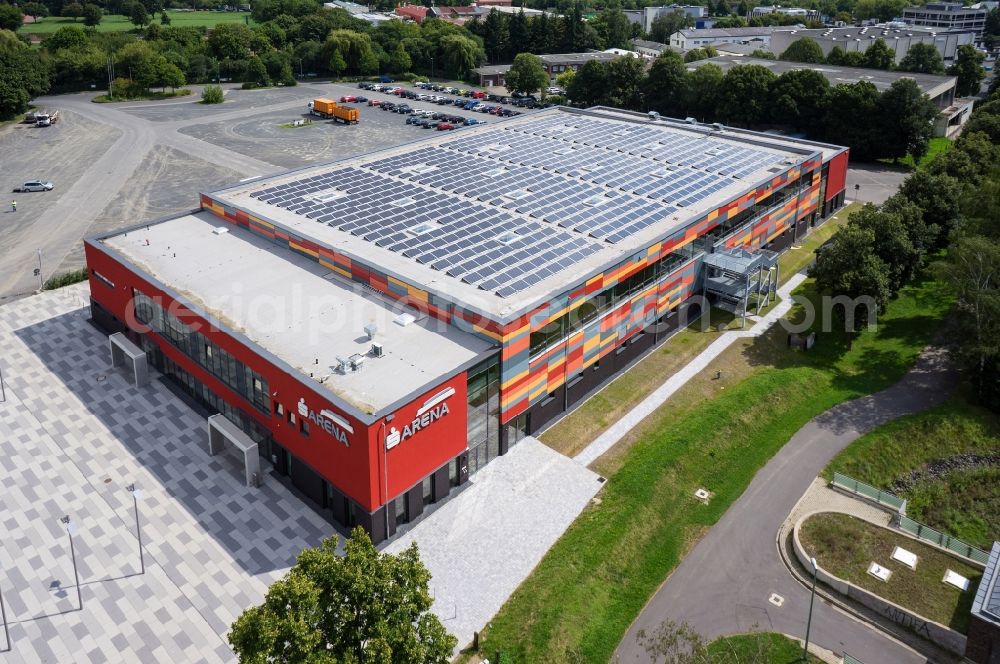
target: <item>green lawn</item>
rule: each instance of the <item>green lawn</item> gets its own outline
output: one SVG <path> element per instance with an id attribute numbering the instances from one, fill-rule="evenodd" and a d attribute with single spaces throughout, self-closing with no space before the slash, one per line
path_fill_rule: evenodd
<path id="1" fill-rule="evenodd" d="M 968 631 L 969 614 L 982 571 L 952 556 L 893 531 L 844 514 L 826 513 L 809 518 L 802 526 L 799 537 L 807 553 L 816 558 L 818 565 L 836 576 L 933 621 L 950 627 L 964 634 Z M 897 545 L 917 555 L 916 571 L 892 559 L 891 554 Z M 970 580 L 969 588 L 964 592 L 942 582 L 945 572 L 950 569 Z M 889 580 L 884 582 L 866 573 L 872 561 L 893 571 Z"/>
<path id="2" fill-rule="evenodd" d="M 925 278 L 904 289 L 883 317 L 876 331 L 861 333 L 849 350 L 845 333 L 819 333 L 817 346 L 807 353 L 789 350 L 780 326 L 758 339 L 735 344 L 593 466 L 609 479 L 598 503 L 585 510 L 521 585 L 482 634 L 481 647 L 484 652 L 504 651 L 516 662 L 608 661 L 629 624 L 698 537 L 716 521 L 745 489 L 758 469 L 808 420 L 839 402 L 881 389 L 898 380 L 932 336 L 951 304 L 951 298 L 941 284 Z M 715 493 L 709 506 L 694 500 L 691 494 L 700 486 Z M 714 380 L 715 367 L 725 367 L 722 379 Z M 791 314 L 794 319 L 804 315 L 798 306 Z M 802 291 L 815 298 L 808 281 Z"/>
<path id="3" fill-rule="evenodd" d="M 778 261 L 780 280 L 783 282 L 813 263 L 815 256 L 815 250 L 836 233 L 847 221 L 850 214 L 861 208 L 861 204 L 853 203 L 840 210 L 820 226 L 816 228 L 803 240 L 794 245 L 799 248 L 787 251 L 780 256 Z"/>
<path id="4" fill-rule="evenodd" d="M 951 148 L 953 142 L 946 138 L 937 137 L 939 138 L 931 138 L 927 154 L 922 157 L 917 164 L 914 162 L 913 157 L 909 155 L 899 160 L 898 165 L 911 170 L 926 165 L 934 156 Z M 892 160 L 886 159 L 880 161 L 884 163 L 891 164 Z"/>
<path id="5" fill-rule="evenodd" d="M 839 454 L 825 470 L 824 475 L 830 479 L 835 471 L 887 490 L 897 479 L 912 478 L 905 490 L 895 489 L 896 493 L 908 500 L 907 511 L 908 516 L 988 551 L 994 540 L 1000 538 L 1000 466 L 996 463 L 971 467 L 959 467 L 942 472 L 928 473 L 929 463 L 961 460 L 966 454 L 980 457 L 1000 454 L 1000 417 L 967 401 L 967 388 L 961 388 L 949 401 L 934 409 L 890 422 L 862 437 Z"/>
<path id="6" fill-rule="evenodd" d="M 182 12 L 168 10 L 167 13 L 171 20 L 170 27 L 203 27 L 212 28 L 220 23 L 237 22 L 244 22 L 251 15 L 247 12 L 224 12 L 208 11 Z M 55 32 L 60 28 L 70 25 L 84 26 L 82 19 L 77 19 L 58 17 L 49 17 L 40 20 L 36 23 L 28 23 L 23 25 L 19 32 L 26 35 L 35 34 L 44 37 Z M 106 15 L 96 29 L 101 32 L 109 32 L 135 30 L 135 26 L 125 16 L 117 15 Z M 153 21 L 159 23 L 159 12 L 152 15 Z"/>
<path id="7" fill-rule="evenodd" d="M 712 664 L 801 664 L 802 645 L 784 635 L 775 633 L 752 633 L 721 638 L 709 644 L 708 649 Z M 820 664 L 821 660 L 810 654 L 808 658 L 808 664 Z"/>

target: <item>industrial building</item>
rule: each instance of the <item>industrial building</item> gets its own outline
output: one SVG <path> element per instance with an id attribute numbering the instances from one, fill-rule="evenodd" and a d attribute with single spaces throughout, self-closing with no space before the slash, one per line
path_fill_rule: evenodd
<path id="1" fill-rule="evenodd" d="M 960 3 L 929 3 L 923 6 L 908 7 L 903 10 L 902 21 L 910 25 L 951 31 L 955 30 L 970 31 L 976 35 L 977 41 L 982 39 L 988 10 L 983 7 L 967 7 Z"/>
<path id="2" fill-rule="evenodd" d="M 630 22 L 641 26 L 643 31 L 647 33 L 651 32 L 653 22 L 658 16 L 666 14 L 680 13 L 696 21 L 708 17 L 709 12 L 706 7 L 698 5 L 678 5 L 674 4 L 667 6 L 649 6 L 633 10 L 623 10 Z"/>
<path id="3" fill-rule="evenodd" d="M 596 60 L 602 62 L 610 62 L 621 55 L 614 49 L 603 51 L 593 51 L 580 53 L 558 54 L 545 54 L 537 56 L 542 62 L 544 68 L 551 80 L 555 79 L 559 74 L 568 70 L 577 70 L 590 60 Z M 473 69 L 472 73 L 478 76 L 480 87 L 504 87 L 506 83 L 505 76 L 513 64 L 503 64 L 499 65 L 489 65 Z"/>
<path id="4" fill-rule="evenodd" d="M 951 30 L 939 28 L 925 28 L 914 26 L 901 26 L 897 24 L 887 24 L 874 26 L 812 29 L 776 28 L 770 36 L 770 50 L 777 55 L 781 54 L 794 42 L 804 37 L 811 39 L 819 45 L 825 57 L 837 46 L 847 52 L 865 52 L 876 40 L 881 39 L 894 51 L 894 59 L 897 64 L 904 58 L 911 47 L 918 43 L 933 44 L 946 63 L 954 62 L 959 46 L 974 43 L 976 36 L 972 30 Z"/>
<path id="5" fill-rule="evenodd" d="M 739 28 L 707 28 L 703 29 L 693 28 L 680 30 L 671 35 L 669 41 L 670 46 L 687 51 L 696 48 L 725 43 L 756 44 L 763 50 L 769 50 L 771 41 L 771 35 L 778 28 L 772 27 L 743 27 Z"/>
<path id="6" fill-rule="evenodd" d="M 361 525 L 381 542 L 462 484 L 479 469 L 586 398 L 701 311 L 707 301 L 743 314 L 771 298 L 777 284 L 777 255 L 844 203 L 847 153 L 845 148 L 607 108 L 576 110 L 559 107 L 356 157 L 261 178 L 202 194 L 199 210 L 86 239 L 93 320 L 110 333 L 117 359 L 133 363 L 138 383 L 147 362 L 180 394 L 205 411 L 210 451 L 218 451 L 226 441 L 240 450 L 249 482 L 288 481 L 339 526 Z"/>
<path id="7" fill-rule="evenodd" d="M 889 88 L 895 81 L 906 78 L 914 81 L 920 89 L 940 110 L 935 122 L 933 135 L 937 137 L 951 137 L 958 133 L 971 116 L 975 99 L 957 97 L 957 77 L 908 72 L 846 67 L 837 65 L 801 63 L 730 55 L 721 55 L 715 58 L 690 63 L 687 67 L 690 72 L 708 62 L 720 67 L 724 73 L 733 67 L 744 65 L 758 65 L 768 69 L 778 76 L 789 71 L 808 69 L 822 74 L 831 86 L 856 83 L 864 81 L 872 84 L 881 92 Z"/>
<path id="8" fill-rule="evenodd" d="M 1000 542 L 994 542 L 972 605 L 964 660 L 976 664 L 992 664 L 1000 660 Z"/>

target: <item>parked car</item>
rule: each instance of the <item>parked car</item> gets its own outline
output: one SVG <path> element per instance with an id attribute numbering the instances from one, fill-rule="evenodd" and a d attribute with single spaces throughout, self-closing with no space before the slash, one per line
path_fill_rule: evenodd
<path id="1" fill-rule="evenodd" d="M 503 112 L 505 109 L 501 106 L 497 106 L 493 107 L 488 111 L 490 114 L 500 116 Z"/>
<path id="2" fill-rule="evenodd" d="M 435 127 L 439 131 L 445 131 L 454 130 L 455 126 L 447 122 L 441 122 Z"/>
<path id="3" fill-rule="evenodd" d="M 464 122 L 465 126 L 472 126 L 482 124 L 486 124 L 486 121 L 475 118 L 466 118 Z"/>
<path id="4" fill-rule="evenodd" d="M 487 94 L 483 91 L 473 91 L 470 96 L 476 99 L 485 99 L 486 95 Z"/>
<path id="5" fill-rule="evenodd" d="M 367 82 L 361 82 L 357 85 L 359 89 L 368 90 L 372 89 L 371 88 L 371 84 Z"/>
<path id="6" fill-rule="evenodd" d="M 397 105 L 392 102 L 382 102 L 380 108 L 384 111 L 391 111 L 395 109 Z"/>
<path id="7" fill-rule="evenodd" d="M 409 114 L 412 109 L 408 104 L 403 103 L 397 106 L 394 110 L 395 113 L 404 114 Z"/>
<path id="8" fill-rule="evenodd" d="M 55 187 L 50 181 L 35 180 L 25 182 L 19 187 L 15 187 L 12 192 L 35 192 L 50 191 Z"/>
<path id="9" fill-rule="evenodd" d="M 465 118 L 460 116 L 453 115 L 449 115 L 446 119 L 450 124 L 460 125 L 464 123 Z"/>
<path id="10" fill-rule="evenodd" d="M 563 95 L 564 91 L 560 88 L 555 86 L 546 88 L 546 94 L 551 95 Z"/>
<path id="11" fill-rule="evenodd" d="M 425 129 L 429 129 L 436 126 L 437 122 L 433 120 L 429 119 L 423 119 L 420 123 L 420 127 Z"/>
<path id="12" fill-rule="evenodd" d="M 415 115 L 411 115 L 407 117 L 406 122 L 407 125 L 418 125 L 422 121 L 421 117 Z"/>
<path id="13" fill-rule="evenodd" d="M 355 101 L 358 103 L 363 103 L 368 101 L 368 97 L 360 96 L 360 95 L 356 97 Z"/>
<path id="14" fill-rule="evenodd" d="M 466 110 L 472 110 L 475 106 L 479 105 L 479 102 L 473 100 L 473 101 L 466 102 L 462 107 Z"/>
<path id="15" fill-rule="evenodd" d="M 373 107 L 378 107 L 383 103 L 379 100 L 375 99 L 370 99 L 368 102 L 368 106 Z"/>

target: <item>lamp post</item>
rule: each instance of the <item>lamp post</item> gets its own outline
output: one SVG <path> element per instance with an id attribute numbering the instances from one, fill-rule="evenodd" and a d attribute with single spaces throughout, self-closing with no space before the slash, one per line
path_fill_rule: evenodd
<path id="1" fill-rule="evenodd" d="M 5 650 L 2 652 L 9 652 L 12 648 L 9 633 L 2 593 L 2 589 L 0 589 L 0 620 L 2 620 L 5 636 Z"/>
<path id="2" fill-rule="evenodd" d="M 435 76 L 434 61 L 434 57 L 432 56 L 430 57 L 431 63 L 431 78 L 432 80 Z"/>
<path id="3" fill-rule="evenodd" d="M 815 596 L 816 584 L 818 568 L 815 557 L 812 557 L 810 560 L 813 570 L 810 604 L 807 622 L 807 629 L 804 644 L 802 662 L 808 662 L 808 649 L 810 637 L 812 613 Z"/>
<path id="4" fill-rule="evenodd" d="M 133 498 L 137 536 L 140 560 L 140 574 L 144 574 L 144 557 L 141 536 L 141 534 L 138 507 L 138 501 L 142 496 L 141 490 L 136 489 L 135 484 L 131 483 L 125 487 L 131 494 Z"/>
<path id="5" fill-rule="evenodd" d="M 43 283 L 42 266 L 42 253 L 39 248 L 37 251 L 37 258 L 38 264 L 37 273 L 39 280 L 39 291 L 43 290 L 44 281 Z"/>
<path id="6" fill-rule="evenodd" d="M 77 589 L 79 610 L 82 610 L 82 596 L 77 566 L 73 541 L 73 535 L 76 531 L 76 527 L 67 514 L 59 520 L 66 525 L 67 534 L 68 534 L 72 561 L 73 565 L 76 589 Z"/>

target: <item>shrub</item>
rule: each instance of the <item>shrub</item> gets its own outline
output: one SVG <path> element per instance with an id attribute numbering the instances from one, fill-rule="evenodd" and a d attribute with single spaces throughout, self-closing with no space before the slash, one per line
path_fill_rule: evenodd
<path id="1" fill-rule="evenodd" d="M 217 85 L 206 85 L 202 93 L 202 104 L 216 104 L 223 103 L 224 99 L 223 91 L 221 87 Z"/>
<path id="2" fill-rule="evenodd" d="M 72 284 L 88 280 L 88 272 L 86 268 L 82 268 L 77 270 L 54 276 L 45 281 L 43 286 L 43 290 L 50 290 L 60 288 Z"/>

